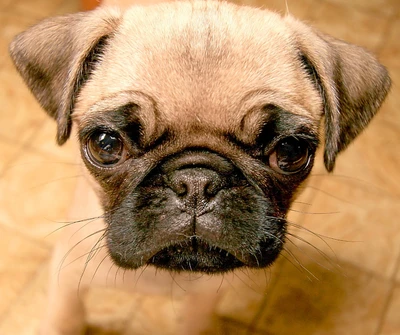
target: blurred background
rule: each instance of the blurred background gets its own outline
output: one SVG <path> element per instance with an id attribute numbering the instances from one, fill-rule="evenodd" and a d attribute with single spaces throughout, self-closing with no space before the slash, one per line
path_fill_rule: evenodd
<path id="1" fill-rule="evenodd" d="M 332 175 L 325 173 L 320 156 L 310 182 L 290 213 L 290 232 L 286 251 L 271 269 L 245 273 L 243 281 L 227 293 L 217 306 L 215 323 L 218 334 L 305 334 L 399 335 L 400 331 L 400 89 L 398 84 L 400 77 L 400 0 L 254 0 L 238 2 L 291 14 L 338 38 L 366 47 L 378 55 L 381 62 L 389 68 L 393 81 L 392 92 L 379 113 L 365 132 L 338 159 L 335 171 Z M 44 17 L 75 12 L 93 7 L 97 3 L 72 0 L 0 0 L 0 335 L 35 334 L 46 304 L 46 291 L 49 259 L 58 235 L 57 229 L 63 226 L 76 182 L 81 176 L 75 162 L 75 153 L 73 140 L 59 148 L 55 143 L 55 124 L 40 108 L 16 72 L 8 55 L 7 47 L 13 36 Z M 151 297 L 128 294 L 111 288 L 91 291 L 86 298 L 90 334 L 174 334 L 177 320 L 174 301 L 167 297 Z"/>

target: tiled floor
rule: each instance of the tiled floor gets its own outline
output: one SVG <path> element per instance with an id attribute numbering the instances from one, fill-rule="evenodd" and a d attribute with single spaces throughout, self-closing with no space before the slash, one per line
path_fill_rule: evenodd
<path id="1" fill-rule="evenodd" d="M 390 70 L 394 83 L 390 97 L 372 124 L 339 159 L 334 175 L 325 174 L 320 160 L 308 187 L 291 212 L 291 235 L 288 250 L 272 269 L 255 273 L 225 295 L 217 307 L 217 326 L 219 334 L 305 334 L 400 335 L 400 108 L 400 4 L 398 0 L 258 0 L 246 0 L 248 4 L 286 10 L 337 37 L 366 46 L 378 54 L 381 60 Z M 76 0 L 0 0 L 0 305 L 0 335 L 34 334 L 44 309 L 49 257 L 57 234 L 50 234 L 63 224 L 79 173 L 74 162 L 74 152 L 72 142 L 59 149 L 54 143 L 55 125 L 40 109 L 11 65 L 6 48 L 12 36 L 34 22 L 46 16 L 77 11 L 79 6 Z M 93 334 L 174 334 L 175 302 L 168 297 L 132 297 L 111 287 L 106 291 L 92 291 L 87 298 L 88 320 Z"/>

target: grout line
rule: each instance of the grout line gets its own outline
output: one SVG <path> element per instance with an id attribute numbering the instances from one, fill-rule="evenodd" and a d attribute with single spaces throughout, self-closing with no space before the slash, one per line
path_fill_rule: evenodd
<path id="1" fill-rule="evenodd" d="M 18 236 L 33 243 L 38 247 L 42 248 L 46 250 L 51 250 L 53 247 L 53 245 L 45 240 L 44 238 L 40 238 L 32 236 L 28 234 L 26 234 L 24 229 L 18 229 L 6 224 L 4 224 L 0 222 L 0 228 Z"/>
<path id="2" fill-rule="evenodd" d="M 271 275 L 269 283 L 264 291 L 264 297 L 257 312 L 255 314 L 253 318 L 248 327 L 247 335 L 249 335 L 254 332 L 258 331 L 258 326 L 261 320 L 261 318 L 268 304 L 271 295 L 267 293 L 273 288 L 273 287 L 279 279 L 282 273 L 282 267 L 286 264 L 279 264 L 279 267 L 275 273 Z M 312 203 L 314 199 L 318 196 L 317 192 L 311 192 L 311 194 L 307 197 L 306 202 L 310 204 Z M 303 225 L 307 215 L 303 214 L 298 221 L 297 224 L 301 226 Z M 318 178 L 315 183 L 315 187 L 320 187 L 323 183 L 324 178 Z"/>
<path id="3" fill-rule="evenodd" d="M 379 281 L 384 281 L 390 283 L 390 288 L 388 292 L 387 300 L 383 309 L 381 317 L 379 319 L 379 324 L 377 330 L 374 334 L 378 335 L 383 325 L 384 320 L 386 313 L 389 308 L 390 303 L 395 289 L 397 284 L 396 277 L 397 274 L 400 269 L 400 252 L 395 262 L 395 268 L 393 272 L 389 276 L 382 274 L 376 272 L 370 269 L 361 266 L 342 258 L 335 256 L 335 263 L 339 264 L 348 265 L 353 268 L 365 274 L 367 274 Z M 258 311 L 250 324 L 249 329 L 249 334 L 251 334 L 251 331 L 257 331 L 260 320 L 265 309 L 268 304 L 268 296 L 267 292 L 270 288 L 269 286 L 266 290 L 265 296 Z M 317 196 L 314 191 L 309 197 L 307 202 L 311 203 Z M 305 219 L 306 215 L 302 215 L 300 220 L 298 220 L 299 224 L 303 226 Z M 321 181 L 317 184 L 320 188 L 323 184 L 324 178 L 321 178 Z M 275 281 L 280 276 L 281 272 L 280 270 L 275 276 Z"/>
<path id="4" fill-rule="evenodd" d="M 328 4 L 341 6 L 348 9 L 348 10 L 358 12 L 366 15 L 373 16 L 377 16 L 382 18 L 386 18 L 393 17 L 393 15 L 397 14 L 396 10 L 397 9 L 393 8 L 394 12 L 388 14 L 382 11 L 383 12 L 376 12 L 376 9 L 371 8 L 367 8 L 364 6 L 360 4 L 355 4 L 350 1 L 346 2 L 340 2 L 329 0 L 322 0 L 320 1 Z"/>
<path id="5" fill-rule="evenodd" d="M 4 5 L 5 6 L 1 8 L 2 12 L 3 13 L 7 13 L 8 15 L 8 10 L 10 9 L 12 4 L 16 2 L 17 1 L 9 1 L 8 4 Z"/>
<path id="6" fill-rule="evenodd" d="M 0 170 L 0 178 L 2 178 L 9 168 L 12 167 L 13 163 L 23 154 L 27 146 L 27 143 L 29 143 L 35 135 L 39 132 L 41 127 L 43 127 L 43 124 L 40 124 L 35 127 L 36 128 L 28 138 L 24 141 L 19 142 L 6 136 L 0 134 L 0 140 L 1 140 L 8 144 L 13 145 L 18 148 L 17 149 L 15 153 L 12 157 L 4 166 L 2 170 Z"/>
<path id="7" fill-rule="evenodd" d="M 223 333 L 219 333 L 215 335 L 220 335 L 225 334 L 223 335 L 229 334 L 225 332 L 226 328 L 225 324 L 226 325 L 228 325 L 231 327 L 235 327 L 235 329 L 240 329 L 245 331 L 249 335 L 254 335 L 261 334 L 258 330 L 254 329 L 250 329 L 249 325 L 235 319 L 232 319 L 228 317 L 221 317 L 223 318 L 219 318 L 219 322 L 222 327 Z"/>
<path id="8" fill-rule="evenodd" d="M 12 6 L 10 5 L 7 8 L 11 14 L 22 15 L 28 17 L 36 22 L 42 21 L 44 19 L 48 17 L 54 16 L 55 11 L 56 12 L 57 8 L 60 8 L 64 1 L 62 0 L 56 0 L 52 2 L 56 2 L 57 4 L 54 8 L 54 10 L 47 12 L 49 13 L 42 14 L 44 13 L 39 14 L 39 12 L 35 10 L 32 10 L 32 6 L 19 7 L 19 3 L 18 1 L 10 2 L 10 4 L 12 3 Z"/>
<path id="9" fill-rule="evenodd" d="M 273 288 L 282 275 L 282 269 L 285 264 L 280 263 L 274 273 L 270 275 L 269 281 L 264 290 L 263 295 L 264 297 L 261 302 L 260 306 L 255 314 L 253 318 L 247 326 L 246 335 L 250 335 L 259 331 L 258 326 L 262 316 L 269 301 L 271 296 L 269 293 Z M 278 259 L 282 259 L 281 257 Z"/>
<path id="10" fill-rule="evenodd" d="M 391 276 L 390 281 L 391 282 L 384 306 L 381 313 L 376 331 L 375 330 L 374 335 L 378 335 L 382 332 L 390 306 L 393 299 L 395 288 L 396 290 L 397 282 L 397 275 L 400 270 L 400 253 L 399 253 L 396 261 L 396 265 Z"/>
<path id="11" fill-rule="evenodd" d="M 392 32 L 394 22 L 397 20 L 398 13 L 395 12 L 388 16 L 386 27 L 381 38 L 374 51 L 375 53 L 379 58 L 382 57 L 382 52 L 387 44 L 387 42 L 389 39 Z"/>
<path id="12" fill-rule="evenodd" d="M 0 328 L 4 324 L 15 307 L 18 303 L 24 296 L 36 283 L 38 279 L 41 275 L 45 268 L 49 266 L 49 262 L 51 261 L 51 252 L 48 257 L 42 261 L 32 273 L 30 277 L 31 279 L 25 283 L 13 300 L 9 303 L 7 308 L 3 312 L 0 316 Z M 47 299 L 47 293 L 46 296 Z"/>
<path id="13" fill-rule="evenodd" d="M 43 151 L 43 150 L 30 144 L 35 138 L 40 133 L 41 129 L 45 127 L 45 122 L 34 127 L 35 128 L 32 133 L 28 138 L 23 141 L 19 141 L 15 139 L 10 138 L 0 133 L 0 141 L 8 144 L 18 148 L 12 158 L 4 166 L 2 170 L 0 170 L 0 179 L 8 169 L 12 166 L 14 162 L 26 152 L 36 154 L 44 158 L 50 159 L 54 159 L 54 162 L 58 162 L 66 164 L 76 165 L 76 159 L 69 157 L 62 158 L 58 155 L 55 155 L 50 152 Z"/>
<path id="14" fill-rule="evenodd" d="M 20 156 L 20 154 L 22 150 L 22 146 L 23 145 L 19 144 L 19 148 L 17 150 L 7 162 L 0 171 L 0 178 L 3 178 L 6 173 L 10 167 Z"/>

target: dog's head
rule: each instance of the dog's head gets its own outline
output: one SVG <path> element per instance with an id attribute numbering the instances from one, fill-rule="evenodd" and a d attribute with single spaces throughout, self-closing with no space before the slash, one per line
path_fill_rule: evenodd
<path id="1" fill-rule="evenodd" d="M 388 92 L 390 81 L 386 70 L 365 50 L 322 34 L 290 17 L 282 17 L 272 12 L 207 1 L 189 3 L 181 2 L 148 7 L 134 7 L 122 13 L 117 10 L 104 9 L 45 20 L 17 37 L 11 45 L 11 54 L 19 71 L 43 107 L 58 123 L 58 143 L 67 141 L 73 122 L 77 128 L 84 163 L 99 185 L 98 192 L 104 208 L 109 252 L 114 261 L 122 267 L 136 268 L 148 263 L 174 270 L 221 272 L 242 266 L 263 267 L 272 263 L 281 251 L 285 240 L 285 217 L 297 190 L 310 174 L 322 127 L 324 131 L 325 167 L 332 172 L 336 157 L 366 126 L 374 115 Z"/>

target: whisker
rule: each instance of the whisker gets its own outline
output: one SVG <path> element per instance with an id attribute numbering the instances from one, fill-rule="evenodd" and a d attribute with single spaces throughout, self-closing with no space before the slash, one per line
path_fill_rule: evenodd
<path id="1" fill-rule="evenodd" d="M 315 173 L 317 174 L 312 174 L 313 177 L 328 177 L 330 180 L 331 178 L 338 179 L 344 179 L 347 181 L 351 181 L 360 186 L 365 187 L 372 189 L 374 189 L 382 194 L 387 195 L 391 195 L 391 193 L 386 189 L 384 189 L 377 185 L 373 183 L 372 183 L 368 180 L 361 179 L 356 177 L 346 175 L 342 175 L 334 174 L 330 175 L 319 173 Z"/>
<path id="2" fill-rule="evenodd" d="M 186 292 L 186 291 L 176 280 L 174 274 L 169 271 L 168 272 L 171 277 L 171 278 L 176 285 L 184 292 Z"/>
<path id="3" fill-rule="evenodd" d="M 90 223 L 98 219 L 103 218 L 103 215 L 99 215 L 101 216 L 89 218 L 77 220 L 67 222 L 57 221 L 54 222 L 58 223 L 65 223 L 64 225 L 54 230 L 45 236 L 45 238 L 46 238 L 62 229 L 66 228 L 75 224 L 83 223 L 84 222 L 89 221 L 89 223 Z"/>
<path id="4" fill-rule="evenodd" d="M 323 239 L 328 239 L 333 241 L 342 242 L 346 242 L 350 243 L 357 242 L 364 242 L 361 240 L 348 240 L 336 238 L 329 236 L 317 233 L 301 225 L 288 221 L 287 222 L 288 225 L 300 230 L 304 230 L 304 231 L 317 237 L 323 241 L 328 247 L 330 247 L 329 244 Z"/>
<path id="5" fill-rule="evenodd" d="M 319 278 L 310 271 L 307 267 L 302 264 L 299 260 L 293 253 L 293 252 L 286 248 L 284 248 L 283 251 L 287 252 L 292 258 L 295 262 L 296 264 L 295 264 L 283 254 L 282 254 L 291 264 L 295 266 L 295 268 L 299 270 L 300 272 L 305 273 L 311 275 L 312 278 L 310 278 L 307 274 L 307 277 L 311 282 L 313 277 L 315 279 L 319 282 Z M 297 264 L 297 266 L 295 265 Z"/>
<path id="6" fill-rule="evenodd" d="M 77 175 L 62 177 L 53 179 L 49 181 L 35 185 L 29 188 L 28 190 L 34 190 L 45 186 L 50 185 L 57 182 L 68 180 L 76 179 L 82 177 L 84 177 L 84 175 L 80 174 L 81 175 Z"/>
<path id="7" fill-rule="evenodd" d="M 82 223 L 89 221 L 89 223 L 90 223 L 98 219 L 104 219 L 106 216 L 107 215 L 112 213 L 118 210 L 120 208 L 117 208 L 112 210 L 106 211 L 102 214 L 97 216 L 89 217 L 90 218 L 81 219 L 70 221 L 54 221 L 55 223 L 64 224 L 64 225 L 54 230 L 50 233 L 45 236 L 47 237 L 51 235 L 64 228 L 66 228 L 72 225 Z M 78 232 L 80 230 L 79 228 Z M 124 207 L 119 207 L 122 208 Z"/>
<path id="8" fill-rule="evenodd" d="M 110 267 L 107 273 L 106 280 L 106 284 L 108 284 L 108 280 L 111 270 L 115 267 L 114 263 L 111 263 Z"/>
<path id="9" fill-rule="evenodd" d="M 134 286 L 135 287 L 137 286 L 139 281 L 146 269 L 147 269 L 149 265 L 147 264 L 145 265 L 144 265 L 142 270 L 140 271 L 139 276 L 138 276 Z"/>
<path id="10" fill-rule="evenodd" d="M 308 273 L 314 278 L 317 280 L 319 280 L 314 274 L 303 265 L 290 249 L 289 249 L 284 246 L 283 249 L 295 262 L 297 264 L 301 267 L 299 268 L 292 262 L 286 257 L 283 255 L 288 261 L 294 265 L 297 269 L 301 271 L 301 269 L 305 270 Z M 278 237 L 270 233 L 266 232 L 267 237 L 271 237 L 282 243 L 285 245 L 284 241 Z M 285 223 L 287 223 L 286 219 L 285 221 L 284 219 Z M 312 279 L 307 276 L 310 280 Z"/>
<path id="11" fill-rule="evenodd" d="M 219 293 L 221 289 L 225 278 L 225 274 L 222 274 L 221 279 L 221 281 L 218 287 L 216 292 Z"/>
<path id="12" fill-rule="evenodd" d="M 301 240 L 305 243 L 310 246 L 320 254 L 333 268 L 337 268 L 340 269 L 340 265 L 338 263 L 334 263 L 327 254 L 315 246 L 308 242 L 304 240 L 300 239 Z M 295 243 L 289 238 L 286 239 L 295 247 L 302 252 L 302 254 L 306 256 L 317 264 L 321 267 L 331 272 L 332 272 L 332 270 L 318 261 L 303 250 L 300 246 Z M 290 235 L 296 238 L 299 238 L 296 236 Z M 337 260 L 336 254 L 335 256 L 336 260 Z"/>
<path id="13" fill-rule="evenodd" d="M 241 268 L 237 270 L 242 273 L 250 282 L 251 283 L 248 283 L 240 278 L 241 277 L 236 274 L 235 275 L 236 277 L 251 290 L 256 293 L 260 293 L 254 288 L 258 288 L 260 290 L 265 288 L 261 287 L 260 286 L 250 274 L 246 273 L 244 269 Z M 252 283 L 253 285 L 253 286 L 251 285 Z M 246 270 L 248 270 L 247 268 Z"/>
<path id="14" fill-rule="evenodd" d="M 75 224 L 77 224 L 87 222 L 87 223 L 74 233 L 71 237 L 73 236 L 83 228 L 87 226 L 87 224 L 91 223 L 99 219 L 104 219 L 107 215 L 117 211 L 120 209 L 124 209 L 131 210 L 131 208 L 127 207 L 126 208 L 122 207 L 120 207 L 112 210 L 106 211 L 102 214 L 98 216 L 88 217 L 90 218 L 81 219 L 70 221 L 55 221 L 53 222 L 61 224 L 60 223 L 64 224 L 64 225 L 54 230 L 50 233 L 45 236 L 46 238 L 62 229 L 66 228 Z"/>
<path id="15" fill-rule="evenodd" d="M 311 206 L 312 204 L 307 202 L 301 201 L 295 201 L 297 200 L 293 201 L 293 204 L 298 204 L 307 206 Z"/>
<path id="16" fill-rule="evenodd" d="M 303 214 L 310 215 L 327 215 L 340 214 L 340 211 L 324 212 L 310 212 L 298 210 L 291 208 L 287 211 Z"/>
<path id="17" fill-rule="evenodd" d="M 263 269 L 265 281 L 265 289 L 268 289 L 266 288 L 270 287 L 272 279 L 272 275 L 271 272 L 272 272 L 270 268 L 265 268 Z M 269 271 L 269 274 L 267 274 L 267 271 Z"/>
<path id="18" fill-rule="evenodd" d="M 121 267 L 117 267 L 117 269 L 115 273 L 114 280 L 114 288 L 118 287 L 117 286 L 117 280 L 119 272 L 121 269 Z"/>
<path id="19" fill-rule="evenodd" d="M 343 203 L 346 203 L 356 207 L 362 208 L 363 207 L 352 202 L 339 197 L 332 194 L 324 190 L 318 188 L 314 186 L 308 185 L 307 185 L 303 188 L 309 188 L 319 192 L 330 197 Z"/>
<path id="20" fill-rule="evenodd" d="M 73 245 L 66 253 L 63 257 L 60 263 L 59 268 L 59 274 L 61 270 L 64 269 L 63 265 L 65 261 L 70 254 L 76 247 L 82 243 L 87 239 L 94 236 L 95 235 L 104 232 L 104 228 L 86 236 L 82 239 Z"/>
<path id="21" fill-rule="evenodd" d="M 78 287 L 78 295 L 80 290 L 80 289 L 83 278 L 90 261 L 90 259 L 91 261 L 98 251 L 93 251 L 96 247 L 103 239 L 105 235 L 107 230 L 105 229 L 101 229 L 103 230 L 100 230 L 95 233 L 89 235 L 79 242 L 79 243 L 89 237 L 93 236 L 99 232 L 102 231 L 103 233 L 101 236 L 92 247 L 90 251 L 87 256 L 84 267 L 80 276 Z"/>
<path id="22" fill-rule="evenodd" d="M 89 255 L 91 251 L 89 251 L 77 257 L 65 265 L 64 265 L 62 269 L 63 269 L 77 261 L 83 258 L 88 256 Z M 106 245 L 102 245 L 96 248 L 99 250 L 100 250 L 105 247 L 106 247 Z"/>
<path id="23" fill-rule="evenodd" d="M 96 275 L 100 267 L 103 263 L 108 257 L 108 255 L 107 253 L 99 263 L 96 268 L 93 274 L 91 279 L 91 283 L 93 282 L 94 278 Z"/>
<path id="24" fill-rule="evenodd" d="M 102 235 L 92 247 L 90 251 L 87 256 L 85 263 L 85 267 L 83 273 L 86 269 L 86 268 L 91 260 L 98 254 L 98 252 L 106 246 L 105 244 L 101 245 L 99 244 L 104 240 L 105 236 L 106 238 L 107 230 L 105 229 Z M 91 279 L 91 283 L 94 279 L 94 275 L 95 276 L 100 266 L 107 257 L 109 255 L 105 254 L 107 255 L 101 260 L 96 268 L 94 273 Z"/>

